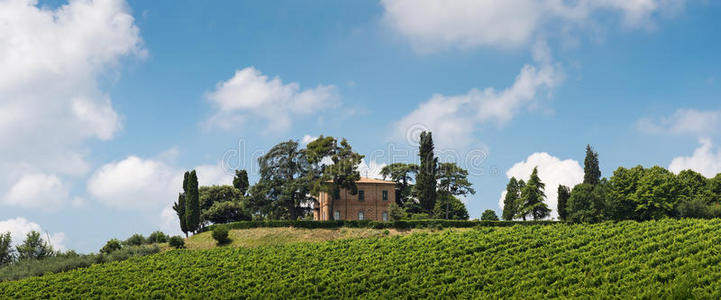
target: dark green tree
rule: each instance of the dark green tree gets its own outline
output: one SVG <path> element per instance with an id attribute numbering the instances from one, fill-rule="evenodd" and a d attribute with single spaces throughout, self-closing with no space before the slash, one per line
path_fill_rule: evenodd
<path id="1" fill-rule="evenodd" d="M 186 201 L 186 226 L 189 232 L 197 232 L 200 228 L 200 210 L 199 191 L 197 174 L 195 170 L 192 170 L 189 175 L 187 184 Z"/>
<path id="2" fill-rule="evenodd" d="M 297 141 L 290 140 L 276 145 L 269 150 L 266 154 L 258 159 L 260 170 L 260 179 L 252 193 L 251 198 L 256 197 L 250 206 L 259 208 L 272 218 L 278 218 L 294 220 L 304 215 L 312 199 L 307 177 L 310 170 L 310 165 L 307 161 L 304 150 L 299 149 Z M 256 205 L 265 205 L 261 207 Z"/>
<path id="3" fill-rule="evenodd" d="M 482 213 L 481 220 L 484 221 L 499 221 L 499 219 L 494 210 L 488 209 Z"/>
<path id="4" fill-rule="evenodd" d="M 385 166 L 380 170 L 384 180 L 388 178 L 396 183 L 396 204 L 399 206 L 403 206 L 406 202 L 411 200 L 413 188 L 413 177 L 418 171 L 419 166 L 415 164 L 399 163 L 394 163 Z"/>
<path id="5" fill-rule="evenodd" d="M 646 171 L 641 165 L 629 169 L 621 167 L 615 170 L 609 180 L 609 191 L 608 198 L 610 211 L 609 212 L 610 218 L 614 220 L 625 220 L 636 219 L 636 212 L 637 204 L 634 200 L 640 179 Z"/>
<path id="6" fill-rule="evenodd" d="M 12 247 L 12 241 L 11 237 L 10 232 L 0 233 L 0 267 L 9 264 L 14 261 L 15 256 L 14 254 L 14 250 Z"/>
<path id="7" fill-rule="evenodd" d="M 639 180 L 636 192 L 633 194 L 631 199 L 636 203 L 636 219 L 641 220 L 660 219 L 671 215 L 678 200 L 678 185 L 675 179 L 675 175 L 669 171 L 659 166 L 655 166 L 646 170 Z"/>
<path id="8" fill-rule="evenodd" d="M 236 170 L 235 172 L 235 176 L 233 180 L 233 186 L 239 191 L 242 196 L 246 195 L 249 188 L 250 187 L 248 178 L 248 174 L 246 170 Z"/>
<path id="9" fill-rule="evenodd" d="M 504 199 L 504 204 L 502 216 L 503 220 L 513 220 L 515 216 L 519 213 L 519 206 L 520 202 L 521 186 L 515 177 L 512 177 L 507 185 L 505 198 Z"/>
<path id="10" fill-rule="evenodd" d="M 576 185 L 571 192 L 566 208 L 567 220 L 572 222 L 581 223 L 597 223 L 611 218 L 607 214 L 610 210 L 606 207 L 607 195 L 607 185 L 604 180 L 600 183 L 595 185 L 583 183 Z"/>
<path id="11" fill-rule="evenodd" d="M 186 236 L 187 238 L 188 232 L 186 220 L 186 200 L 185 193 L 179 193 L 178 200 L 175 204 L 174 202 L 173 208 L 176 213 L 178 217 L 181 230 Z"/>
<path id="12" fill-rule="evenodd" d="M 586 150 L 586 154 L 584 162 L 584 179 L 583 183 L 592 184 L 599 184 L 601 177 L 601 173 L 599 165 L 598 153 L 593 151 L 592 147 L 589 145 L 587 145 Z"/>
<path id="13" fill-rule="evenodd" d="M 432 133 L 423 131 L 420 135 L 420 143 L 419 150 L 420 164 L 416 180 L 415 193 L 420 205 L 425 212 L 432 213 L 432 211 L 435 206 L 437 191 L 436 192 L 437 182 L 436 174 L 437 170 L 437 158 L 434 154 L 434 146 L 432 138 Z"/>
<path id="14" fill-rule="evenodd" d="M 321 135 L 318 139 L 308 144 L 305 152 L 308 163 L 311 165 L 311 170 L 308 175 L 308 182 L 311 188 L 311 194 L 317 195 L 322 191 L 329 193 L 331 195 L 337 195 L 341 189 L 346 189 L 353 195 L 357 194 L 357 190 L 356 181 L 360 180 L 360 174 L 357 169 L 364 156 L 353 151 L 351 146 L 346 139 L 342 139 L 339 144 L 337 139 L 329 136 L 325 138 Z M 335 196 L 331 196 L 329 203 L 329 211 L 334 211 Z M 328 219 L 333 220 L 334 216 L 331 213 Z"/>
<path id="15" fill-rule="evenodd" d="M 472 185 L 468 179 L 468 171 L 460 167 L 455 163 L 446 162 L 438 164 L 437 179 L 439 191 L 444 191 L 455 196 L 465 196 L 469 194 L 475 194 L 475 191 L 472 187 Z M 449 219 L 448 212 L 451 207 L 446 207 L 447 212 L 445 218 Z M 450 201 L 445 203 L 449 205 Z"/>
<path id="16" fill-rule="evenodd" d="M 520 212 L 516 215 L 525 221 L 527 216 L 531 216 L 535 220 L 542 219 L 546 217 L 550 214 L 550 210 L 544 201 L 546 197 L 544 192 L 545 188 L 545 184 L 539 179 L 537 168 L 535 166 L 528 181 L 521 190 L 520 204 Z"/>
<path id="17" fill-rule="evenodd" d="M 240 221 L 247 221 L 251 220 L 251 216 L 245 210 L 243 206 L 240 202 L 232 201 L 228 201 L 224 202 L 217 202 L 212 205 L 209 209 L 203 212 L 202 218 L 207 221 L 216 224 L 220 224 L 233 222 Z"/>
<path id="18" fill-rule="evenodd" d="M 120 240 L 114 238 L 106 242 L 106 244 L 101 248 L 99 252 L 103 254 L 109 254 L 122 248 L 122 245 Z"/>
<path id="19" fill-rule="evenodd" d="M 224 202 L 242 202 L 244 198 L 240 191 L 236 187 L 228 185 L 215 185 L 211 186 L 201 186 L 199 189 L 199 200 L 200 202 L 201 214 L 212 206 L 217 203 Z M 203 221 L 201 217 L 201 224 Z"/>
<path id="20" fill-rule="evenodd" d="M 567 217 L 567 202 L 571 195 L 571 191 L 569 187 L 563 185 L 559 185 L 557 193 L 558 196 L 557 201 L 557 206 L 558 204 L 557 211 L 559 216 L 559 220 L 566 221 Z"/>
<path id="21" fill-rule="evenodd" d="M 23 243 L 23 244 L 16 246 L 17 256 L 18 254 L 18 260 L 35 259 L 42 259 L 48 257 L 53 256 L 55 253 L 52 246 L 42 239 L 40 233 L 36 231 L 32 231 L 26 234 L 26 238 Z"/>
<path id="22" fill-rule="evenodd" d="M 464 203 L 459 199 L 453 195 L 446 191 L 438 191 L 437 200 L 434 208 L 432 212 L 432 216 L 439 219 L 462 220 L 468 220 L 469 215 Z"/>

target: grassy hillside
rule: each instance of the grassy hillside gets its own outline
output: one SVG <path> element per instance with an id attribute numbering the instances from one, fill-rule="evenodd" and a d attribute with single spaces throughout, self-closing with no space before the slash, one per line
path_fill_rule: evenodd
<path id="1" fill-rule="evenodd" d="M 433 297 L 496 298 L 600 297 L 627 298 L 631 296 L 650 298 L 721 298 L 721 220 L 669 220 L 642 223 L 628 222 L 586 225 L 517 226 L 505 228 L 482 228 L 464 231 L 448 230 L 438 233 L 423 233 L 401 236 L 338 240 L 318 243 L 305 243 L 249 248 L 226 247 L 207 250 L 175 250 L 120 262 L 97 265 L 81 270 L 12 282 L 0 282 L 0 298 L 31 297 L 79 298 L 113 296 L 136 298 L 159 297 L 193 297 L 214 298 L 247 297 L 262 298 L 270 296 L 280 298 L 301 297 L 364 298 L 368 297 L 401 298 Z"/>

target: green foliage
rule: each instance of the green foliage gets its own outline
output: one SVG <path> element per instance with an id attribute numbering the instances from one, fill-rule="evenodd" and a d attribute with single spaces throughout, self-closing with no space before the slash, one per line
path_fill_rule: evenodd
<path id="1" fill-rule="evenodd" d="M 599 164 L 598 153 L 593 151 L 592 147 L 589 145 L 587 145 L 586 150 L 586 156 L 584 162 L 584 179 L 583 183 L 588 184 L 594 185 L 600 183 L 601 175 Z"/>
<path id="2" fill-rule="evenodd" d="M 187 235 L 188 229 L 187 230 L 186 215 L 186 200 L 185 193 L 180 193 L 178 197 L 178 202 L 174 203 L 173 208 L 173 209 L 176 213 L 179 219 L 179 223 L 180 225 L 181 231 Z M 186 171 L 186 178 L 188 173 Z M 188 183 L 183 183 L 186 184 Z"/>
<path id="3" fill-rule="evenodd" d="M 215 226 L 212 230 L 212 236 L 214 240 L 216 240 L 217 244 L 219 245 L 223 245 L 229 243 L 230 241 L 228 237 L 229 231 L 226 227 L 222 226 Z"/>
<path id="4" fill-rule="evenodd" d="M 482 221 L 499 221 L 499 219 L 494 210 L 488 209 L 482 213 L 481 218 Z"/>
<path id="5" fill-rule="evenodd" d="M 251 199 L 249 206 L 251 210 L 258 213 L 274 219 L 294 219 L 304 215 L 307 207 L 312 200 L 308 178 L 311 170 L 306 158 L 306 152 L 299 149 L 297 141 L 290 140 L 274 146 L 263 156 L 258 159 L 260 170 L 260 180 L 251 190 Z"/>
<path id="6" fill-rule="evenodd" d="M 112 239 L 108 241 L 107 241 L 105 245 L 101 248 L 99 252 L 102 254 L 109 254 L 113 252 L 121 249 L 122 247 L 121 241 L 117 239 Z"/>
<path id="7" fill-rule="evenodd" d="M 146 239 L 145 238 L 142 234 L 138 234 L 136 233 L 124 241 L 122 242 L 123 246 L 138 246 L 142 245 L 146 243 Z"/>
<path id="8" fill-rule="evenodd" d="M 233 180 L 233 186 L 239 191 L 242 196 L 245 196 L 250 186 L 248 178 L 248 174 L 246 170 L 236 170 L 235 172 L 235 176 Z"/>
<path id="9" fill-rule="evenodd" d="M 9 264 L 14 261 L 15 257 L 14 253 L 14 249 L 12 247 L 12 239 L 9 231 L 4 233 L 0 233 L 0 266 L 3 266 Z"/>
<path id="10" fill-rule="evenodd" d="M 519 210 L 517 216 L 524 220 L 530 215 L 535 220 L 543 219 L 549 215 L 551 211 L 544 202 L 546 197 L 544 192 L 545 186 L 538 176 L 537 166 L 536 168 L 535 166 L 527 183 L 523 186 L 521 190 Z"/>
<path id="11" fill-rule="evenodd" d="M 154 232 L 153 232 L 148 236 L 147 241 L 149 243 L 163 243 L 168 242 L 169 236 L 161 231 L 156 231 Z"/>
<path id="12" fill-rule="evenodd" d="M 432 138 L 432 133 L 423 131 L 420 135 L 419 155 L 420 159 L 420 165 L 418 170 L 418 174 L 416 179 L 415 194 L 424 212 L 431 212 L 435 206 L 436 198 L 436 193 L 437 179 L 436 175 L 438 161 L 434 154 L 434 146 Z"/>
<path id="13" fill-rule="evenodd" d="M 557 200 L 557 211 L 559 216 L 559 220 L 566 221 L 568 216 L 567 209 L 567 204 L 569 199 L 571 195 L 571 191 L 569 187 L 563 185 L 559 185 L 557 192 L 558 197 Z"/>
<path id="14" fill-rule="evenodd" d="M 521 191 L 522 185 L 517 181 L 515 177 L 512 177 L 507 185 L 502 216 L 503 219 L 509 221 L 514 219 L 519 212 L 520 208 L 519 209 Z"/>
<path id="15" fill-rule="evenodd" d="M 543 220 L 537 221 L 495 221 L 463 220 L 430 219 L 428 214 L 421 213 L 410 216 L 415 219 L 409 219 L 386 222 L 380 222 L 368 220 L 343 220 L 321 221 L 264 220 L 252 221 L 242 221 L 219 225 L 212 225 L 205 228 L 206 231 L 211 230 L 218 226 L 231 229 L 268 228 L 286 227 L 316 229 L 317 228 L 372 228 L 377 229 L 390 228 L 399 229 L 422 228 L 431 228 L 439 224 L 443 227 L 448 228 L 469 228 L 477 226 L 506 227 L 520 225 L 526 226 L 535 225 L 548 225 L 560 223 L 556 221 Z"/>
<path id="16" fill-rule="evenodd" d="M 571 193 L 570 197 L 566 206 L 567 220 L 575 222 L 593 223 L 610 219 L 607 213 L 609 212 L 608 206 L 606 202 L 607 198 L 607 184 L 603 183 L 594 185 L 590 184 L 582 183 L 575 186 Z"/>
<path id="17" fill-rule="evenodd" d="M 445 162 L 447 163 L 439 163 L 437 173 L 438 189 L 441 191 L 445 191 L 455 196 L 465 196 L 469 194 L 475 194 L 475 191 L 472 187 L 472 185 L 468 179 L 468 171 L 460 167 L 455 163 Z"/>
<path id="18" fill-rule="evenodd" d="M 413 188 L 413 179 L 412 175 L 417 174 L 419 166 L 415 164 L 397 163 L 392 163 L 392 164 L 384 166 L 381 170 L 380 174 L 382 175 L 384 180 L 388 178 L 395 182 L 396 182 L 396 204 L 402 206 L 411 199 Z"/>
<path id="19" fill-rule="evenodd" d="M 233 186 L 227 185 L 215 185 L 211 186 L 205 186 L 199 187 L 199 197 L 201 213 L 209 209 L 216 203 L 231 202 L 240 202 L 243 197 L 241 193 L 238 189 Z M 201 219 L 202 222 L 202 216 Z"/>
<path id="20" fill-rule="evenodd" d="M 203 212 L 202 219 L 211 222 L 215 224 L 219 224 L 232 222 L 244 220 L 251 220 L 251 216 L 245 212 L 243 205 L 239 202 L 217 202 L 207 210 Z"/>
<path id="21" fill-rule="evenodd" d="M 55 253 L 51 245 L 42 239 L 40 233 L 36 231 L 32 231 L 26 234 L 26 238 L 23 243 L 23 244 L 16 246 L 16 250 L 18 258 L 18 260 L 37 259 L 42 259 L 53 256 Z"/>
<path id="22" fill-rule="evenodd" d="M 411 235 L 251 248 L 225 247 L 199 251 L 170 251 L 148 257 L 133 258 L 119 263 L 95 265 L 86 269 L 10 282 L 0 282 L 0 298 L 240 298 L 314 298 L 410 299 L 429 298 L 456 299 L 630 299 L 669 299 L 674 297 L 704 299 L 721 299 L 721 236 L 721 220 L 664 220 L 647 222 L 608 222 L 590 225 L 518 226 L 505 228 L 481 227 L 476 230 L 420 234 Z"/>
<path id="23" fill-rule="evenodd" d="M 186 201 L 186 227 L 189 232 L 197 232 L 200 228 L 200 213 L 199 190 L 197 174 L 195 170 L 192 170 L 189 175 L 187 184 Z"/>
<path id="24" fill-rule="evenodd" d="M 444 191 L 439 191 L 437 197 L 435 206 L 433 212 L 433 216 L 438 219 L 468 220 L 469 216 L 465 204 L 453 195 L 448 192 Z"/>
<path id="25" fill-rule="evenodd" d="M 392 221 L 396 221 L 404 219 L 407 217 L 407 214 L 403 208 L 399 206 L 395 203 L 391 203 L 388 205 L 389 215 L 389 220 Z"/>
<path id="26" fill-rule="evenodd" d="M 174 248 L 179 249 L 184 248 L 185 246 L 184 239 L 180 236 L 173 236 L 169 238 L 169 245 Z"/>

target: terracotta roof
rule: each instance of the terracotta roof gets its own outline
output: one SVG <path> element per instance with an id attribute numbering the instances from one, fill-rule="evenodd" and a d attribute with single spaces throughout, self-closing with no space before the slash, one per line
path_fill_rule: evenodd
<path id="1" fill-rule="evenodd" d="M 384 180 L 371 178 L 365 177 L 361 177 L 359 181 L 356 182 L 359 183 L 370 183 L 387 184 L 391 184 L 395 185 L 395 182 L 391 181 Z"/>

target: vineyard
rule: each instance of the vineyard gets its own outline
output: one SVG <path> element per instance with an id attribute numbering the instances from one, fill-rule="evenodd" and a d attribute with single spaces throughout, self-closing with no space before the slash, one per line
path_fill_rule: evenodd
<path id="1" fill-rule="evenodd" d="M 379 237 L 251 248 L 220 248 L 209 250 L 175 250 L 53 275 L 0 283 L 0 298 L 85 298 L 94 297 L 151 298 L 395 298 L 541 298 L 560 297 L 603 298 L 721 298 L 721 219 L 710 220 L 673 220 L 575 225 L 565 224 L 501 227 L 480 227 L 460 232 L 452 229 L 434 233 L 421 233 L 403 236 Z"/>

